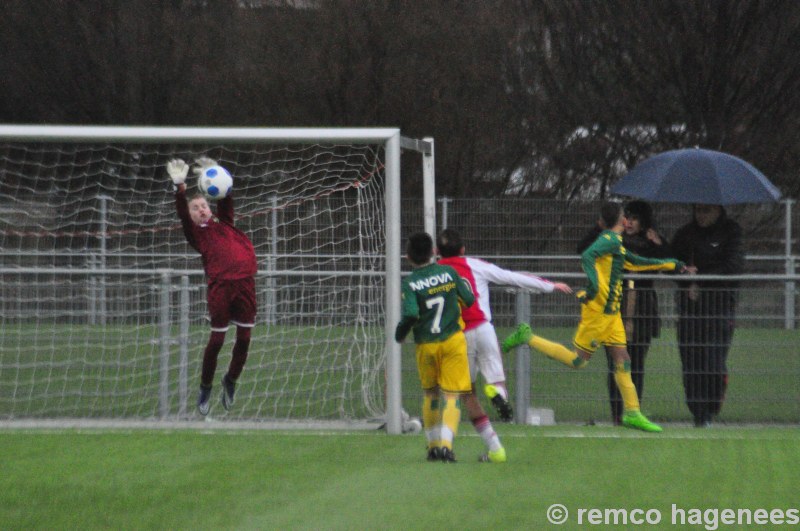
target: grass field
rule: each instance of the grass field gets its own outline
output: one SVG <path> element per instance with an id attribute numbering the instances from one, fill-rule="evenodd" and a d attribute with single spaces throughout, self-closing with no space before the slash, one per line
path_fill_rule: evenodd
<path id="1" fill-rule="evenodd" d="M 502 465 L 478 463 L 475 459 L 483 446 L 469 425 L 463 424 L 456 442 L 457 465 L 425 462 L 422 435 L 388 436 L 381 432 L 297 432 L 206 430 L 0 430 L 3 458 L 0 464 L 0 529 L 548 529 L 547 510 L 552 504 L 563 504 L 571 514 L 562 529 L 577 529 L 580 509 L 658 510 L 662 520 L 656 528 L 716 529 L 708 524 L 672 526 L 673 503 L 690 517 L 692 508 L 713 517 L 712 509 L 782 510 L 797 509 L 798 450 L 800 431 L 788 428 L 718 428 L 707 430 L 671 427 L 657 436 L 618 428 L 573 426 L 543 427 L 497 425 L 509 453 L 509 462 Z"/>
<path id="2" fill-rule="evenodd" d="M 0 332 L 0 419 L 34 417 L 151 418 L 159 415 L 160 349 L 157 326 L 134 326 L 16 325 L 5 324 Z M 317 329 L 306 327 L 272 326 L 258 328 L 253 339 L 250 358 L 240 381 L 237 409 L 227 418 L 338 418 L 343 412 L 356 419 L 370 415 L 365 409 L 362 391 L 369 386 L 374 402 L 381 403 L 383 376 L 361 370 L 360 361 L 352 356 L 353 330 L 345 328 Z M 739 327 L 729 357 L 730 385 L 720 421 L 735 423 L 800 423 L 800 330 L 767 329 Z M 599 350 L 586 369 L 573 371 L 536 353 L 531 354 L 531 401 L 533 406 L 554 409 L 557 422 L 607 422 L 610 416 L 607 401 L 605 353 Z M 654 341 L 647 359 L 643 410 L 656 421 L 691 421 L 683 397 L 680 362 L 673 328 L 665 327 L 660 338 Z M 407 341 L 402 349 L 403 405 L 411 413 L 419 412 L 421 398 L 412 345 Z M 198 326 L 191 329 L 187 376 L 190 401 L 193 405 L 207 328 Z M 178 346 L 172 345 L 169 370 L 170 412 L 178 413 Z M 573 328 L 536 329 L 539 334 L 570 345 Z M 515 392 L 515 359 L 513 353 L 505 357 L 510 391 Z M 358 338 L 378 350 L 383 348 L 382 331 L 376 330 L 367 337 Z M 230 342 L 220 357 L 218 379 L 230 355 Z M 366 347 L 366 353 L 373 361 L 381 357 Z M 511 329 L 497 330 L 502 339 Z M 363 380 L 371 374 L 372 382 Z"/>
<path id="3" fill-rule="evenodd" d="M 111 326 L 7 324 L 0 325 L 0 418 L 57 417 L 152 418 L 160 415 L 161 354 L 160 331 L 157 325 L 115 325 Z M 382 331 L 376 329 L 367 334 L 362 330 L 342 327 L 318 328 L 307 326 L 263 326 L 255 330 L 246 369 L 243 373 L 237 395 L 239 406 L 234 414 L 241 418 L 338 418 L 344 414 L 358 419 L 369 416 L 362 392 L 371 383 L 365 380 L 370 377 L 377 383 L 369 390 L 376 401 L 383 402 L 383 374 L 381 369 L 368 370 L 380 362 L 383 345 Z M 190 328 L 186 374 L 192 405 L 195 400 L 203 352 L 208 336 L 208 327 L 204 325 Z M 169 413 L 178 414 L 180 364 L 179 331 L 173 326 L 168 363 Z M 217 381 L 221 378 L 230 359 L 235 333 L 229 332 L 219 359 Z"/>
<path id="4" fill-rule="evenodd" d="M 729 388 L 719 421 L 731 423 L 800 423 L 800 330 L 738 328 L 728 358 Z M 561 365 L 536 352 L 530 353 L 531 373 L 530 400 L 533 406 L 553 409 L 557 421 L 588 423 L 610 421 L 607 385 L 607 363 L 604 351 L 600 348 L 585 369 L 577 371 Z M 668 422 L 691 422 L 692 418 L 684 401 L 681 365 L 674 328 L 664 328 L 660 338 L 653 340 L 646 362 L 643 409 L 652 419 Z M 561 328 L 537 329 L 536 333 L 570 346 L 574 329 Z M 510 392 L 515 393 L 515 360 L 513 352 L 504 359 Z M 419 384 L 407 377 L 404 383 L 404 395 L 417 398 L 413 388 Z M 408 347 L 404 359 L 409 375 L 414 376 L 411 351 Z M 503 339 L 512 329 L 498 329 L 498 336 Z M 409 411 L 417 411 L 415 401 Z"/>

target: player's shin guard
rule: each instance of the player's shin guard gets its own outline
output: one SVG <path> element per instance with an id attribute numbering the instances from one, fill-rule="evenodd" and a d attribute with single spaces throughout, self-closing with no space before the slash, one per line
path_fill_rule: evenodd
<path id="1" fill-rule="evenodd" d="M 452 449 L 453 441 L 457 433 L 461 417 L 461 408 L 459 395 L 451 394 L 445 394 L 444 398 L 445 402 L 442 414 L 442 430 L 441 437 L 442 447 Z"/>
<path id="2" fill-rule="evenodd" d="M 429 448 L 437 447 L 441 446 L 441 435 L 440 431 L 441 423 L 441 411 L 439 405 L 439 399 L 425 394 L 423 398 L 422 413 L 423 426 Z"/>
<path id="3" fill-rule="evenodd" d="M 550 358 L 560 362 L 572 368 L 583 368 L 587 362 L 573 351 L 560 344 L 543 338 L 539 336 L 534 335 L 530 340 L 528 344 L 533 348 L 543 353 Z"/>
<path id="4" fill-rule="evenodd" d="M 206 347 L 204 351 L 201 375 L 201 385 L 209 388 L 212 386 L 217 365 L 217 361 L 219 353 L 224 343 L 225 336 L 225 332 L 212 331 Z"/>
<path id="5" fill-rule="evenodd" d="M 637 394 L 636 389 L 631 377 L 630 360 L 623 362 L 617 362 L 615 365 L 614 379 L 622 397 L 625 411 L 639 411 L 640 405 Z"/>
<path id="6" fill-rule="evenodd" d="M 239 377 L 247 360 L 251 338 L 251 328 L 247 327 L 237 327 L 236 340 L 233 349 L 228 371 L 228 376 L 234 383 Z"/>

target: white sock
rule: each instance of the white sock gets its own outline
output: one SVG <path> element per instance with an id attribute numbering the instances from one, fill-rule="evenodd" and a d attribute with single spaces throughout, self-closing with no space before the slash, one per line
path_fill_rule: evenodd
<path id="1" fill-rule="evenodd" d="M 492 424 L 486 415 L 473 421 L 473 425 L 489 451 L 496 451 L 503 447 L 502 446 L 499 437 L 494 430 Z"/>
<path id="2" fill-rule="evenodd" d="M 440 441 L 440 433 L 441 429 L 440 425 L 437 425 L 425 431 L 425 433 L 427 442 L 432 443 L 436 443 Z"/>
<path id="3" fill-rule="evenodd" d="M 441 431 L 440 435 L 442 443 L 442 446 L 452 447 L 453 440 L 454 438 L 454 434 L 450 428 L 445 425 L 441 425 Z"/>

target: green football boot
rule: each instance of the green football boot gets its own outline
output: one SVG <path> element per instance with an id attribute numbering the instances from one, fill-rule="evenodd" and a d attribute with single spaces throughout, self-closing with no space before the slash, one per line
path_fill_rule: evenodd
<path id="1" fill-rule="evenodd" d="M 502 349 L 504 353 L 506 353 L 515 347 L 526 344 L 529 342 L 533 335 L 531 328 L 527 323 L 523 323 L 518 325 L 517 329 L 502 342 Z"/>
<path id="2" fill-rule="evenodd" d="M 641 431 L 658 433 L 663 431 L 659 425 L 652 422 L 639 411 L 634 411 L 630 412 L 626 412 L 622 418 L 622 425 L 626 427 L 641 430 Z"/>

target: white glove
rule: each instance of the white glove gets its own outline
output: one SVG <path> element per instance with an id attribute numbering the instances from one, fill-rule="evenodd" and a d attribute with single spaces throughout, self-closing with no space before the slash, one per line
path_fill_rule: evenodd
<path id="1" fill-rule="evenodd" d="M 194 160 L 195 166 L 193 166 L 192 170 L 195 175 L 198 176 L 207 168 L 218 165 L 217 161 L 208 157 L 202 156 Z"/>
<path id="2" fill-rule="evenodd" d="M 173 183 L 176 187 L 181 184 L 184 184 L 189 170 L 189 166 L 183 159 L 176 158 L 169 161 L 166 166 L 167 171 Z"/>

